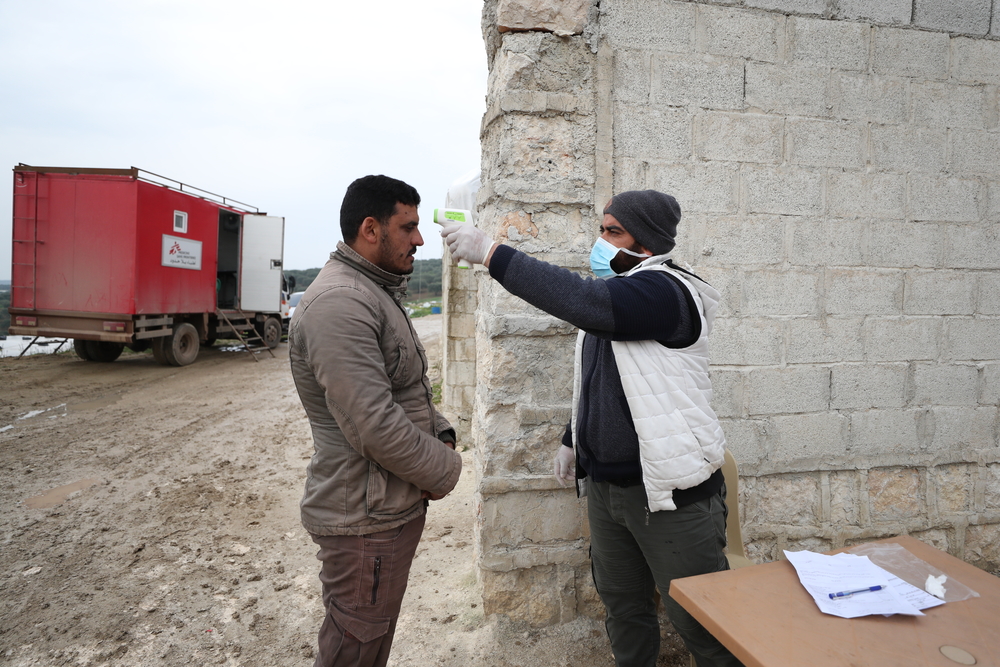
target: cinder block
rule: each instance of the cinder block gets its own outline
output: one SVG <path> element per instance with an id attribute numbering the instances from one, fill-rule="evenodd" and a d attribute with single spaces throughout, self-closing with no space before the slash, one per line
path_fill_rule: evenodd
<path id="1" fill-rule="evenodd" d="M 733 8 L 721 7 L 698 4 L 697 50 L 716 55 L 744 58 L 754 61 L 778 63 L 782 61 L 785 17 L 779 14 L 766 13 Z"/>
<path id="2" fill-rule="evenodd" d="M 676 108 L 632 107 L 619 104 L 615 106 L 614 142 L 616 155 L 661 160 L 678 160 L 687 159 L 691 153 L 690 115 L 686 110 Z"/>
<path id="3" fill-rule="evenodd" d="M 815 316 L 820 313 L 819 296 L 820 273 L 797 270 L 760 270 L 743 273 L 741 315 L 748 316 L 778 317 L 783 316 Z"/>
<path id="4" fill-rule="evenodd" d="M 766 457 L 766 450 L 763 437 L 764 425 L 762 421 L 741 418 L 736 420 L 721 419 L 720 423 L 726 436 L 726 445 L 740 464 L 748 464 L 757 465 Z"/>
<path id="5" fill-rule="evenodd" d="M 746 67 L 746 102 L 748 107 L 772 114 L 823 117 L 831 116 L 827 103 L 829 75 L 827 70 L 766 64 L 750 60 Z"/>
<path id="6" fill-rule="evenodd" d="M 866 20 L 878 24 L 888 24 L 907 25 L 911 22 L 912 8 L 912 0 L 838 0 L 835 17 L 850 20 Z"/>
<path id="7" fill-rule="evenodd" d="M 645 103 L 649 101 L 651 74 L 650 55 L 649 51 L 644 51 L 629 49 L 622 49 L 614 54 L 613 77 L 613 99 L 618 102 Z"/>
<path id="8" fill-rule="evenodd" d="M 867 363 L 862 365 L 847 364 L 833 366 L 832 373 L 831 409 L 842 409 L 901 408 L 906 404 L 906 383 L 908 366 L 902 363 L 890 364 L 875 364 Z"/>
<path id="9" fill-rule="evenodd" d="M 656 3 L 656 11 L 651 11 L 648 0 L 622 0 L 602 7 L 601 25 L 602 31 L 615 49 L 625 48 L 654 49 L 685 53 L 693 50 L 694 40 L 696 4 L 665 2 Z"/>
<path id="10" fill-rule="evenodd" d="M 981 220 L 980 208 L 986 197 L 985 187 L 979 179 L 919 174 L 913 174 L 910 178 L 911 182 L 910 206 L 912 218 L 918 220 L 953 222 L 976 222 Z"/>
<path id="11" fill-rule="evenodd" d="M 838 318 L 828 317 L 820 319 L 796 319 L 788 322 L 788 337 L 786 360 L 788 364 L 824 363 L 860 361 L 864 358 L 864 351 L 862 335 L 863 318 Z"/>
<path id="12" fill-rule="evenodd" d="M 904 217 L 904 204 L 906 192 L 906 177 L 902 174 L 880 173 L 844 172 L 833 170 L 828 175 L 827 193 L 829 213 L 835 217 L 848 218 L 854 217 L 899 219 Z"/>
<path id="13" fill-rule="evenodd" d="M 680 162 L 656 163 L 648 165 L 646 180 L 648 187 L 674 195 L 682 207 L 682 215 L 690 218 L 690 213 L 713 214 L 729 214 L 737 212 L 739 201 L 739 165 L 735 163 L 713 162 Z M 638 185 L 631 185 L 616 190 L 629 189 L 638 189 Z"/>
<path id="14" fill-rule="evenodd" d="M 990 317 L 977 317 L 975 318 L 949 318 L 947 325 L 947 334 L 946 353 L 948 358 L 958 361 L 993 361 L 1000 360 L 1000 318 Z"/>
<path id="15" fill-rule="evenodd" d="M 748 212 L 787 215 L 817 215 L 823 211 L 823 175 L 814 171 L 798 168 L 770 168 L 754 166 L 746 166 L 743 173 L 743 182 L 746 192 L 747 206 Z"/>
<path id="16" fill-rule="evenodd" d="M 790 163 L 817 167 L 858 168 L 864 166 L 867 140 L 862 126 L 841 122 L 805 120 L 801 121 L 787 121 L 787 132 L 788 158 Z"/>
<path id="17" fill-rule="evenodd" d="M 940 0 L 914 0 L 913 24 L 920 27 L 947 32 L 980 35 L 985 35 L 990 30 L 990 20 L 991 0 L 948 0 L 944 3 Z"/>
<path id="18" fill-rule="evenodd" d="M 975 300 L 976 288 L 976 275 L 965 272 L 942 270 L 935 271 L 918 271 L 910 272 L 906 274 L 903 309 L 906 315 L 972 315 L 976 310 Z M 1000 290 L 1000 281 L 995 285 Z M 1000 299 L 996 303 L 1000 307 Z"/>
<path id="19" fill-rule="evenodd" d="M 716 264 L 751 265 L 772 265 L 784 262 L 784 223 L 781 217 L 773 216 L 749 216 L 736 218 L 716 216 L 707 216 L 697 231 L 691 235 L 692 240 L 696 239 L 702 255 L 711 257 Z"/>
<path id="20" fill-rule="evenodd" d="M 702 113 L 694 116 L 694 152 L 696 157 L 712 160 L 723 160 L 735 162 L 757 162 L 767 164 L 779 164 L 782 158 L 781 137 L 784 120 L 778 117 L 747 113 Z"/>
<path id="21" fill-rule="evenodd" d="M 748 375 L 746 404 L 750 415 L 771 415 L 792 413 L 821 412 L 829 409 L 830 393 L 830 369 L 821 367 L 787 367 L 785 368 L 757 368 L 750 371 Z"/>
<path id="22" fill-rule="evenodd" d="M 698 275 L 720 292 L 722 296 L 717 317 L 729 317 L 741 314 L 743 309 L 742 304 L 742 277 L 730 267 L 722 267 L 706 264 L 701 264 L 693 267 Z"/>
<path id="23" fill-rule="evenodd" d="M 931 410 L 933 421 L 933 437 L 930 444 L 932 451 L 946 452 L 958 449 L 968 451 L 996 450 L 997 444 L 996 430 L 998 421 L 998 409 L 993 407 L 936 407 Z"/>
<path id="24" fill-rule="evenodd" d="M 659 54 L 652 56 L 651 68 L 650 99 L 654 105 L 685 106 L 699 108 L 729 110 L 741 110 L 744 106 L 744 64 L 742 60 L 709 56 Z"/>
<path id="25" fill-rule="evenodd" d="M 959 81 L 970 83 L 1000 84 L 1000 42 L 994 40 L 959 37 L 954 37 L 951 42 L 952 48 L 952 76 Z"/>
<path id="26" fill-rule="evenodd" d="M 993 37 L 1000 37 L 1000 4 L 994 3 L 991 25 L 990 35 Z"/>
<path id="27" fill-rule="evenodd" d="M 904 455 L 910 453 L 917 454 L 920 450 L 920 442 L 918 436 L 918 424 L 923 410 L 905 410 L 885 409 L 879 410 L 858 411 L 851 413 L 852 452 L 860 458 L 875 457 L 887 454 Z"/>
<path id="28" fill-rule="evenodd" d="M 788 23 L 790 37 L 789 54 L 789 61 L 808 66 L 830 67 L 834 69 L 856 71 L 866 71 L 868 67 L 870 27 L 862 23 L 790 17 Z"/>
<path id="29" fill-rule="evenodd" d="M 875 31 L 873 71 L 878 75 L 942 79 L 947 78 L 949 57 L 949 36 L 945 33 L 940 33 L 892 28 L 876 27 Z"/>
<path id="30" fill-rule="evenodd" d="M 906 79 L 900 78 L 858 75 L 835 72 L 830 77 L 829 93 L 830 115 L 835 118 L 889 124 L 901 124 L 908 122 L 909 114 Z"/>
<path id="31" fill-rule="evenodd" d="M 873 169 L 880 171 L 886 170 L 906 174 L 914 171 L 929 172 L 940 172 L 946 170 L 947 130 L 940 129 L 893 125 L 886 126 L 875 125 L 870 128 L 872 149 L 871 162 Z"/>
<path id="32" fill-rule="evenodd" d="M 862 252 L 862 243 L 866 233 L 866 224 L 862 221 L 835 219 L 790 218 L 788 222 L 792 235 L 789 262 L 794 265 L 821 266 L 856 266 L 863 263 Z"/>
<path id="33" fill-rule="evenodd" d="M 821 15 L 825 13 L 828 3 L 823 0 L 744 0 L 744 6 L 774 11 L 787 13 Z"/>
<path id="34" fill-rule="evenodd" d="M 826 312 L 835 315 L 896 315 L 902 312 L 903 280 L 904 276 L 903 272 L 890 270 L 832 269 L 826 272 Z"/>
<path id="35" fill-rule="evenodd" d="M 987 363 L 981 365 L 982 369 L 982 377 L 978 400 L 980 404 L 993 406 L 1000 405 L 1000 363 Z"/>
<path id="36" fill-rule="evenodd" d="M 867 249 L 864 254 L 869 265 L 881 267 L 935 267 L 941 265 L 946 240 L 943 225 L 931 223 L 920 223 L 886 220 L 871 221 L 869 228 Z"/>
<path id="37" fill-rule="evenodd" d="M 996 181 L 1000 171 L 1000 133 L 995 132 L 954 130 L 951 134 L 952 147 L 951 152 L 951 163 L 953 171 L 967 175 L 976 173 L 991 177 Z"/>
<path id="38" fill-rule="evenodd" d="M 960 128 L 980 130 L 993 126 L 993 111 L 990 106 L 990 98 L 986 87 L 931 81 L 914 83 L 911 88 L 913 111 L 913 122 L 918 125 L 934 128 Z"/>
<path id="39" fill-rule="evenodd" d="M 974 312 L 985 315 L 1000 315 L 1000 274 L 994 273 L 982 273 L 978 275 L 978 302 Z"/>
<path id="40" fill-rule="evenodd" d="M 773 460 L 788 462 L 805 459 L 819 459 L 846 456 L 850 442 L 849 435 L 849 418 L 837 412 L 818 413 L 778 416 L 771 419 L 772 429 L 768 444 L 769 457 Z"/>
<path id="41" fill-rule="evenodd" d="M 722 318 L 715 321 L 711 338 L 712 363 L 719 365 L 736 365 L 749 366 L 776 365 L 781 363 L 782 353 L 782 324 L 780 320 L 766 319 Z"/>
<path id="42" fill-rule="evenodd" d="M 968 364 L 952 364 L 948 363 L 932 364 L 921 363 L 916 365 L 914 376 L 914 387 L 913 404 L 920 405 L 972 406 L 977 404 L 979 371 L 976 366 Z"/>
<path id="43" fill-rule="evenodd" d="M 949 225 L 945 226 L 946 233 L 944 259 L 945 265 L 954 268 L 990 269 L 1000 269 L 1000 232 L 995 224 L 989 225 L 974 225 Z"/>
<path id="44" fill-rule="evenodd" d="M 713 392 L 712 407 L 719 419 L 732 418 L 739 418 L 743 416 L 744 412 L 742 405 L 743 395 L 744 373 L 738 370 L 727 370 L 716 367 L 711 370 L 710 376 Z"/>
<path id="45" fill-rule="evenodd" d="M 938 359 L 942 325 L 939 318 L 928 318 L 898 318 L 884 319 L 868 318 L 864 325 L 864 344 L 867 360 L 871 362 L 929 360 Z"/>
<path id="46" fill-rule="evenodd" d="M 893 522 L 910 519 L 926 515 L 926 508 L 924 502 L 926 491 L 921 483 L 921 474 L 917 468 L 878 468 L 868 471 L 868 490 L 871 519 L 875 522 Z"/>

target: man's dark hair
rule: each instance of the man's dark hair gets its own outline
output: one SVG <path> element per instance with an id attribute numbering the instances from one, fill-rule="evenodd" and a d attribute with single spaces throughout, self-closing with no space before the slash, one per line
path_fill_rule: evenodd
<path id="1" fill-rule="evenodd" d="M 357 179 L 348 186 L 340 211 L 340 222 L 342 235 L 345 243 L 351 244 L 355 241 L 362 222 L 368 217 L 373 217 L 382 224 L 386 223 L 393 214 L 397 203 L 417 207 L 420 203 L 420 197 L 416 189 L 402 181 L 382 175 L 369 175 Z"/>

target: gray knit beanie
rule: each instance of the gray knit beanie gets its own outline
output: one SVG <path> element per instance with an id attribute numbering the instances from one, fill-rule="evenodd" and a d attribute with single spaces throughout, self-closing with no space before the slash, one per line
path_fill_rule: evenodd
<path id="1" fill-rule="evenodd" d="M 676 228 L 681 218 L 681 209 L 675 197 L 653 190 L 629 191 L 615 195 L 603 213 L 613 215 L 638 243 L 656 255 L 666 254 L 672 250 L 675 244 Z"/>

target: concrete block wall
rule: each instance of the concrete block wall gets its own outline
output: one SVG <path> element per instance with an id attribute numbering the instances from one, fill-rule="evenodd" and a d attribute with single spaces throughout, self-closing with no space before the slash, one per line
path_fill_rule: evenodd
<path id="1" fill-rule="evenodd" d="M 491 70 L 484 130 L 480 221 L 497 239 L 547 261 L 584 271 L 603 205 L 613 192 L 649 187 L 673 193 L 684 209 L 675 256 L 720 289 L 724 299 L 712 341 L 716 408 L 740 467 L 743 529 L 749 555 L 760 561 L 777 558 L 783 548 L 826 549 L 900 533 L 910 533 L 980 566 L 1000 568 L 1000 79 L 1000 0 L 729 0 L 723 1 L 603 0 L 566 17 L 542 11 L 556 0 L 486 1 L 483 24 Z M 550 460 L 570 411 L 572 329 L 509 296 L 480 270 L 476 319 L 476 391 L 473 424 L 479 485 L 476 538 L 486 611 L 541 625 L 598 613 L 586 561 L 586 524 L 582 502 L 552 481 Z M 528 7 L 549 22 L 533 30 L 520 11 L 517 26 L 505 25 L 503 10 L 513 3 Z"/>

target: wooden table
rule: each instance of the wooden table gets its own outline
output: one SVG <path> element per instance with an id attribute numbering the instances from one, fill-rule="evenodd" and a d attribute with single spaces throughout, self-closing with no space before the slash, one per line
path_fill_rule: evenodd
<path id="1" fill-rule="evenodd" d="M 672 581 L 669 593 L 739 658 L 748 667 L 918 667 L 922 665 L 948 667 L 972 663 L 952 661 L 941 652 L 942 645 L 956 647 L 974 656 L 978 667 L 1000 667 L 1000 579 L 911 537 L 903 536 L 883 541 L 899 543 L 912 554 L 977 592 L 981 596 L 924 610 L 925 616 L 868 616 L 849 620 L 822 614 L 801 584 L 791 563 L 780 561 Z"/>

